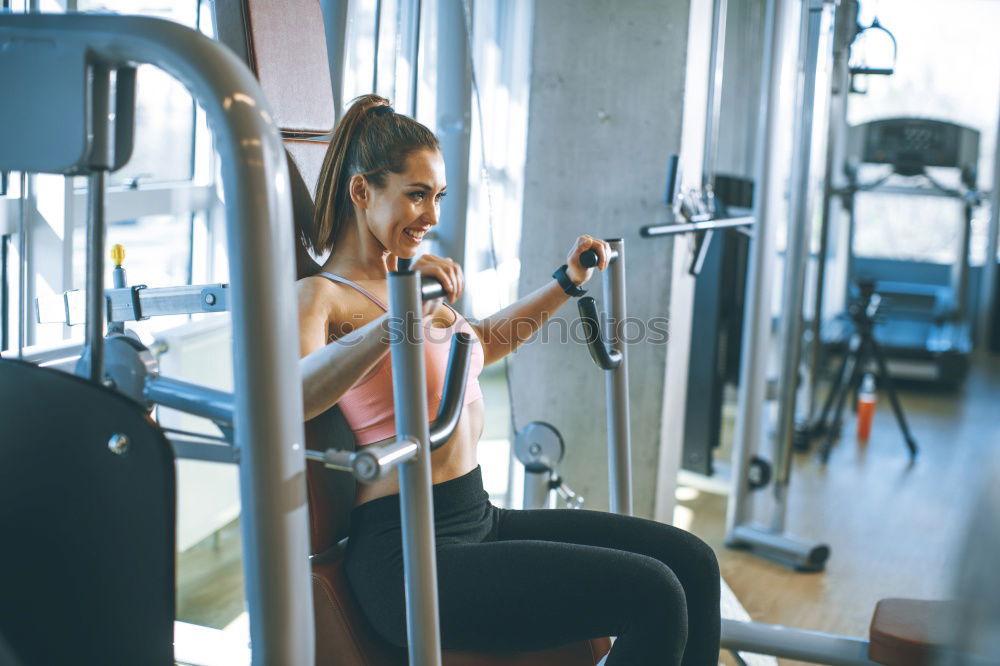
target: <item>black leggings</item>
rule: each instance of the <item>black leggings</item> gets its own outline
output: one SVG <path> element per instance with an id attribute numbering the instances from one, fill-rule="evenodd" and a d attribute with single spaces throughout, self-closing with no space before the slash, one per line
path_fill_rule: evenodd
<path id="1" fill-rule="evenodd" d="M 720 625 L 720 582 L 718 565 L 712 549 L 692 534 L 658 522 L 600 512 L 577 510 L 506 510 L 492 506 L 483 487 L 479 468 L 463 476 L 434 486 L 434 500 L 442 643 L 444 648 L 495 651 L 520 651 L 542 649 L 591 638 L 617 636 L 606 666 L 657 665 L 714 666 L 718 665 Z M 366 503 L 353 510 L 346 562 L 349 581 L 366 616 L 383 639 L 400 647 L 407 644 L 399 506 L 396 494 Z"/>

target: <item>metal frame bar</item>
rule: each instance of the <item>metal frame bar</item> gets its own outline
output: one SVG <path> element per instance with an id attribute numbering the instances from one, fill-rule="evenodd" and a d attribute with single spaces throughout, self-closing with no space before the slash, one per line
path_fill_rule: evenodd
<path id="1" fill-rule="evenodd" d="M 448 205 L 443 207 L 437 229 L 437 241 L 441 246 L 441 253 L 464 266 L 466 251 L 466 219 L 468 203 L 471 127 L 471 110 L 472 78 L 470 68 L 470 46 L 462 0 L 438 0 L 436 9 L 437 17 L 436 132 L 441 144 L 441 149 L 448 172 Z M 462 310 L 463 297 L 456 306 Z"/>
<path id="2" fill-rule="evenodd" d="M 707 191 L 714 188 L 714 183 L 718 149 L 718 141 L 721 113 L 723 77 L 724 69 L 728 6 L 728 0 L 714 0 L 712 34 L 712 43 L 710 52 L 709 77 L 707 104 L 708 113 L 706 121 L 702 167 L 702 188 Z"/>
<path id="3" fill-rule="evenodd" d="M 984 264 L 980 290 L 979 319 L 976 330 L 977 334 L 976 338 L 981 346 L 988 349 L 988 339 L 991 333 L 996 334 L 996 331 L 991 331 L 992 325 L 992 310 L 1000 306 L 997 299 L 996 286 L 998 243 L 1000 245 L 1000 141 L 995 147 L 995 152 L 993 168 L 993 183 L 990 195 L 991 210 L 987 233 L 987 243 L 986 260 Z M 1000 136 L 1000 115 L 998 115 L 998 132 L 996 136 Z"/>
<path id="4" fill-rule="evenodd" d="M 88 195 L 89 201 L 87 223 L 86 258 L 86 330 L 88 369 L 89 377 L 92 381 L 99 382 L 103 381 L 103 344 L 105 319 L 104 314 L 104 254 L 105 240 L 104 193 L 107 172 L 102 168 L 98 168 L 88 177 Z"/>
<path id="5" fill-rule="evenodd" d="M 808 211 L 809 197 L 809 175 L 812 157 L 813 108 L 816 91 L 816 74 L 823 17 L 826 7 L 822 3 L 817 7 L 809 0 L 805 0 L 801 6 L 799 65 L 800 87 L 798 93 L 794 148 L 793 152 L 788 225 L 780 338 L 781 358 L 779 385 L 777 430 L 773 451 L 775 472 L 773 486 L 775 505 L 772 515 L 771 529 L 779 533 L 785 530 L 786 498 L 791 472 L 791 467 L 804 326 L 803 310 L 812 232 Z"/>
<path id="6" fill-rule="evenodd" d="M 612 348 L 620 354 L 621 361 L 615 369 L 605 370 L 608 456 L 608 468 L 610 488 L 609 499 L 611 512 L 627 515 L 633 515 L 630 432 L 630 406 L 628 380 L 627 349 L 624 327 L 627 319 L 624 239 L 609 239 L 609 243 L 616 256 L 609 266 L 604 281 L 604 299 L 611 316 L 612 330 L 609 341 Z"/>
<path id="7" fill-rule="evenodd" d="M 346 31 L 348 19 L 349 5 L 348 0 L 320 0 L 325 36 L 334 112 L 338 121 L 344 111 L 343 88 L 343 71 L 345 59 L 346 41 Z"/>
<path id="8" fill-rule="evenodd" d="M 867 656 L 869 642 L 851 637 L 766 624 L 722 619 L 721 648 L 729 650 L 767 655 L 834 666 L 876 666 Z"/>
<path id="9" fill-rule="evenodd" d="M 767 382 L 767 350 L 771 323 L 770 302 L 774 242 L 776 230 L 772 214 L 773 194 L 767 184 L 771 182 L 773 138 L 779 130 L 776 111 L 780 94 L 780 70 L 779 45 L 784 37 L 785 14 L 789 0 L 767 0 L 764 16 L 761 83 L 754 174 L 757 185 L 753 205 L 753 216 L 756 222 L 748 269 L 737 414 L 733 453 L 733 477 L 726 522 L 727 543 L 734 528 L 745 523 L 749 513 L 748 494 L 750 490 L 746 473 L 763 429 L 763 408 Z"/>
<path id="10" fill-rule="evenodd" d="M 229 285 L 221 283 L 201 285 L 188 285 L 177 287 L 147 288 L 143 285 L 104 289 L 104 299 L 107 305 L 107 321 L 114 322 L 137 321 L 151 317 L 183 314 L 224 312 L 229 310 Z M 36 299 L 38 323 L 62 323 L 71 326 L 83 323 L 83 291 L 73 290 L 57 296 Z"/>
<path id="11" fill-rule="evenodd" d="M 440 666 L 441 656 L 438 604 L 431 457 L 424 356 L 422 348 L 423 337 L 419 273 L 411 271 L 391 272 L 388 276 L 391 336 L 391 360 L 395 401 L 395 422 L 397 438 L 414 440 L 419 443 L 415 457 L 399 467 L 399 475 L 404 574 L 407 583 L 406 606 L 409 663 L 424 666 Z"/>
<path id="12" fill-rule="evenodd" d="M 308 538 L 301 391 L 298 369 L 293 287 L 294 275 L 288 176 L 279 134 L 258 82 L 232 52 L 219 43 L 172 22 L 144 17 L 83 15 L 0 16 L 0 38 L 45 39 L 79 45 L 109 61 L 155 64 L 185 84 L 208 114 L 222 161 L 222 179 L 226 195 L 227 243 L 231 263 L 235 385 L 245 388 L 236 394 L 236 440 L 243 458 L 240 466 L 245 576 L 254 663 L 312 664 L 314 660 L 313 606 L 308 566 Z"/>
<path id="13" fill-rule="evenodd" d="M 640 235 L 645 238 L 676 235 L 693 232 L 711 231 L 752 227 L 755 223 L 755 216 L 744 216 L 740 217 L 714 219 L 684 223 L 676 223 L 660 225 L 648 225 L 640 229 Z"/>

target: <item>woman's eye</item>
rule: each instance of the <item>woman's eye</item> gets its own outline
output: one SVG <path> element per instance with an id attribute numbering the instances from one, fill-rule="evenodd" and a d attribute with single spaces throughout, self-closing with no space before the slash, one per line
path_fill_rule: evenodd
<path id="1" fill-rule="evenodd" d="M 436 195 L 436 200 L 439 202 L 444 199 L 447 195 L 448 194 L 443 192 Z"/>
<path id="2" fill-rule="evenodd" d="M 410 197 L 412 201 L 418 202 L 423 200 L 426 194 L 422 191 L 415 191 L 410 193 Z"/>

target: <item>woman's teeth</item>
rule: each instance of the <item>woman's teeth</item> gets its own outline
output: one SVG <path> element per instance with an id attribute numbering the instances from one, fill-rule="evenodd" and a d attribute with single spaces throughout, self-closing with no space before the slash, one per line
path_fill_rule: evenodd
<path id="1" fill-rule="evenodd" d="M 424 234 L 420 233 L 413 232 L 407 229 L 404 229 L 404 233 L 410 237 L 417 241 L 422 241 Z"/>

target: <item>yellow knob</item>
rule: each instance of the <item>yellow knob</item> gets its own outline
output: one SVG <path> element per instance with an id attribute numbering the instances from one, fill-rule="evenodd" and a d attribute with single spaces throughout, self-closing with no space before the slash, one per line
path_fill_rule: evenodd
<path id="1" fill-rule="evenodd" d="M 125 258 L 125 250 L 123 246 L 119 244 L 117 244 L 112 247 L 111 252 L 111 258 L 115 266 L 117 267 L 121 266 Z"/>

